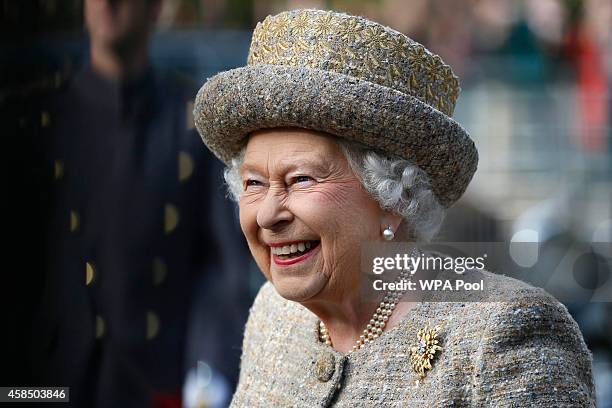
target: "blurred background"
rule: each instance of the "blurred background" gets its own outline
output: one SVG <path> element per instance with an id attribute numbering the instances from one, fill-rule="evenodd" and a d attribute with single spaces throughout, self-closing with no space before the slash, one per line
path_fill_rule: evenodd
<path id="1" fill-rule="evenodd" d="M 197 89 L 210 75 L 245 64 L 253 26 L 270 14 L 294 8 L 332 9 L 368 17 L 405 33 L 442 57 L 460 78 L 462 89 L 454 117 L 469 131 L 479 149 L 479 169 L 465 196 L 450 210 L 439 239 L 449 241 L 524 241 L 540 243 L 542 256 L 550 258 L 549 268 L 531 280 L 545 287 L 551 282 L 556 262 L 567 256 L 575 256 L 591 243 L 608 243 L 607 248 L 591 250 L 590 258 L 573 268 L 573 283 L 556 279 L 553 285 L 579 285 L 590 292 L 590 297 L 564 302 L 580 326 L 593 356 L 599 407 L 612 407 L 612 283 L 609 244 L 612 240 L 612 110 L 610 86 L 612 74 L 612 1 L 606 0 L 314 0 L 162 0 L 150 36 L 150 65 L 160 72 L 171 73 L 187 91 L 187 106 Z M 36 133 L 54 121 L 38 102 L 50 94 L 63 93 L 91 59 L 90 38 L 84 19 L 84 0 L 0 1 L 0 103 L 3 112 L 2 135 L 16 148 L 23 148 L 19 135 Z M 200 397 L 200 388 L 212 387 L 214 367 L 196 356 L 185 371 L 181 401 L 188 406 L 224 405 L 223 397 Z M 249 261 L 237 268 L 246 276 L 240 297 L 244 305 L 231 324 L 240 328 L 251 300 L 262 280 Z M 10 179 L 18 184 L 44 173 L 24 152 L 7 149 L 16 175 Z M 27 214 L 15 225 L 18 231 L 35 229 L 47 216 Z M 222 380 L 218 393 L 230 394 L 235 378 Z M 41 198 L 29 191 L 18 197 L 33 202 Z M 28 292 L 30 283 L 18 279 L 16 284 Z M 173 404 L 177 400 L 160 398 L 158 404 Z M 27 212 L 17 198 L 8 200 Z M 24 313 L 33 306 L 22 299 Z M 24 330 L 24 324 L 15 323 L 15 330 Z"/>

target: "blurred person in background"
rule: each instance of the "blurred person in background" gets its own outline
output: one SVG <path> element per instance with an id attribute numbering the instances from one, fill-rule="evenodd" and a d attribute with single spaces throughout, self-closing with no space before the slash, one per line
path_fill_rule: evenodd
<path id="1" fill-rule="evenodd" d="M 161 0 L 85 0 L 84 15 L 90 38 L 90 63 L 76 75 L 62 91 L 43 102 L 42 120 L 47 144 L 44 149 L 53 176 L 47 232 L 47 273 L 43 283 L 43 294 L 34 328 L 32 354 L 33 385 L 68 386 L 73 407 L 181 407 L 182 388 L 190 368 L 207 367 L 215 379 L 208 399 L 221 402 L 230 394 L 237 375 L 241 332 L 249 302 L 246 292 L 247 279 L 240 279 L 242 242 L 232 208 L 219 187 L 222 169 L 215 158 L 204 150 L 190 120 L 193 90 L 174 77 L 154 71 L 149 60 L 149 37 L 161 9 Z M 200 315 L 200 310 L 223 310 L 223 314 Z"/>

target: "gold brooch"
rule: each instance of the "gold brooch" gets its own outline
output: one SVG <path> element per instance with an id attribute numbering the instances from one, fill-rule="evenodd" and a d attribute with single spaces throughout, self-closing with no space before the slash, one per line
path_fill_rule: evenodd
<path id="1" fill-rule="evenodd" d="M 426 375 L 425 370 L 431 370 L 432 367 L 431 362 L 434 358 L 436 351 L 442 350 L 442 349 L 437 338 L 440 329 L 439 325 L 431 329 L 427 325 L 425 328 L 418 331 L 417 335 L 419 342 L 417 346 L 411 347 L 410 352 L 411 365 L 415 373 L 417 373 L 421 381 Z"/>

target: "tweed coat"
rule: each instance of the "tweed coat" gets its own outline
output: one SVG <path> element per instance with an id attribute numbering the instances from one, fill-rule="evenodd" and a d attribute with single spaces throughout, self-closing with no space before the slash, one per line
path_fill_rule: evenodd
<path id="1" fill-rule="evenodd" d="M 407 313 L 396 326 L 362 349 L 345 355 L 320 342 L 317 330 L 319 319 L 302 305 L 281 298 L 269 282 L 262 287 L 251 309 L 245 332 L 239 384 L 232 401 L 232 407 L 448 407 L 531 407 L 535 406 L 564 407 L 595 407 L 595 395 L 592 373 L 592 357 L 575 322 L 564 306 L 543 290 L 509 277 L 481 271 L 485 285 L 489 290 L 487 301 L 471 302 L 446 302 L 422 301 Z M 410 367 L 409 350 L 417 341 L 416 332 L 427 324 L 441 326 L 440 335 L 442 349 L 433 361 L 432 368 L 421 383 L 415 384 L 417 377 Z"/>

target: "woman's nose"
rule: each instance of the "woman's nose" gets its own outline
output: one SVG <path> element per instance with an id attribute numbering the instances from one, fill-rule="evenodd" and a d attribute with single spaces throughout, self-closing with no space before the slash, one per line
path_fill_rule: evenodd
<path id="1" fill-rule="evenodd" d="M 293 215 L 285 206 L 286 197 L 284 192 L 273 190 L 275 189 L 270 188 L 267 193 L 265 199 L 262 201 L 257 213 L 257 222 L 260 228 L 269 229 L 274 229 L 280 227 L 293 219 Z"/>

